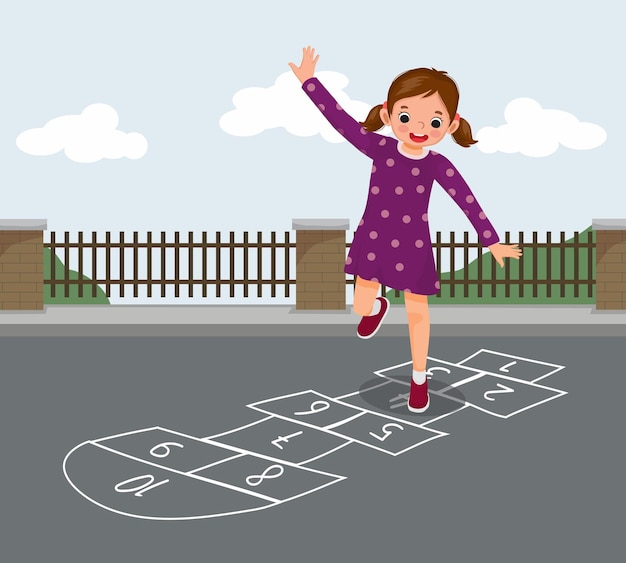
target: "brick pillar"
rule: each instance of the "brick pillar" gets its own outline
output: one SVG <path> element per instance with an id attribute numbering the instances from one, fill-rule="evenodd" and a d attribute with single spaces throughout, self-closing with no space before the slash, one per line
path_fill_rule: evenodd
<path id="1" fill-rule="evenodd" d="M 592 226 L 596 233 L 596 309 L 626 310 L 626 219 L 593 219 Z"/>
<path id="2" fill-rule="evenodd" d="M 30 220 L 0 219 L 0 310 L 43 310 L 43 232 L 47 227 L 46 220 Z"/>
<path id="3" fill-rule="evenodd" d="M 294 219 L 291 226 L 296 232 L 296 310 L 346 310 L 346 277 L 344 270 L 346 251 L 346 231 L 349 227 L 349 219 Z"/>

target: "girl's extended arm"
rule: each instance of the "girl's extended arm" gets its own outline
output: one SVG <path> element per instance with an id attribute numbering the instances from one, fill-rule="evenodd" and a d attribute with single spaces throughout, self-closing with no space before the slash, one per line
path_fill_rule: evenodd
<path id="1" fill-rule="evenodd" d="M 293 63 L 288 64 L 302 84 L 302 89 L 333 127 L 347 140 L 358 149 L 372 158 L 372 151 L 381 139 L 380 135 L 368 131 L 357 121 L 343 110 L 328 91 L 314 75 L 316 65 L 319 57 L 311 47 L 305 47 L 303 51 L 302 63 L 298 67 Z"/>
<path id="2" fill-rule="evenodd" d="M 504 263 L 504 258 L 520 259 L 522 252 L 517 245 L 505 245 L 500 243 L 498 235 L 467 184 L 456 168 L 442 155 L 438 155 L 439 162 L 437 180 L 459 207 L 463 210 L 477 232 L 480 243 L 489 249 L 497 263 L 502 267 Z"/>

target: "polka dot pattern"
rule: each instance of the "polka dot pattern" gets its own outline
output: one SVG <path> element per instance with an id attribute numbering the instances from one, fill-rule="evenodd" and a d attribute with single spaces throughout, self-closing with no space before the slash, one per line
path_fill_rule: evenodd
<path id="1" fill-rule="evenodd" d="M 399 142 L 393 138 L 371 134 L 362 125 L 356 125 L 337 101 L 333 99 L 316 78 L 305 83 L 304 89 L 320 112 L 326 115 L 332 113 L 336 130 L 371 159 L 371 179 L 366 208 L 356 230 L 345 264 L 346 272 L 409 293 L 426 295 L 440 292 L 441 286 L 438 278 L 428 225 L 429 221 L 427 203 L 435 180 L 468 216 L 472 224 L 481 226 L 477 230 L 482 243 L 491 244 L 498 240 L 496 232 L 461 176 L 446 158 L 431 150 L 422 158 L 412 158 L 398 150 Z"/>

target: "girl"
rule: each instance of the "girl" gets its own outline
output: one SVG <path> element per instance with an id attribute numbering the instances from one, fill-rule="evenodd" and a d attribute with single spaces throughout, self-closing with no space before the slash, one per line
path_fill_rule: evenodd
<path id="1" fill-rule="evenodd" d="M 478 235 L 479 243 L 488 248 L 501 268 L 505 257 L 518 259 L 522 251 L 515 245 L 502 245 L 496 232 L 466 183 L 453 165 L 443 156 L 429 149 L 449 133 L 460 146 L 467 147 L 475 143 L 469 123 L 457 113 L 459 94 L 456 84 L 445 72 L 423 68 L 410 70 L 397 77 L 390 86 L 386 101 L 372 109 L 364 122 L 359 123 L 346 113 L 313 74 L 319 57 L 311 47 L 304 48 L 301 65 L 288 64 L 301 83 L 304 91 L 336 130 L 358 149 L 373 160 L 368 197 L 365 210 L 355 234 L 345 265 L 345 272 L 356 276 L 353 310 L 362 317 L 357 330 L 358 337 L 369 338 L 376 333 L 388 310 L 389 302 L 385 297 L 377 297 L 381 285 L 403 291 L 408 320 L 413 371 L 411 380 L 408 407 L 411 412 L 424 412 L 429 404 L 426 371 L 430 326 L 427 296 L 438 293 L 440 286 L 434 261 L 428 223 L 428 204 L 433 182 L 439 183 L 468 217 Z M 390 126 L 396 139 L 374 133 L 384 125 Z"/>

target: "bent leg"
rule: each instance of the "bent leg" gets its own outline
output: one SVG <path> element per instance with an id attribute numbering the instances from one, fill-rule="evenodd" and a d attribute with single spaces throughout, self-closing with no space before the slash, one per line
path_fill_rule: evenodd
<path id="1" fill-rule="evenodd" d="M 427 296 L 405 292 L 404 297 L 408 320 L 409 334 L 413 367 L 413 371 L 424 372 L 426 368 L 427 359 L 430 335 L 430 321 Z"/>
<path id="2" fill-rule="evenodd" d="M 380 283 L 369 280 L 365 280 L 357 276 L 355 286 L 353 309 L 354 313 L 362 317 L 370 315 L 373 306 L 380 289 Z"/>

